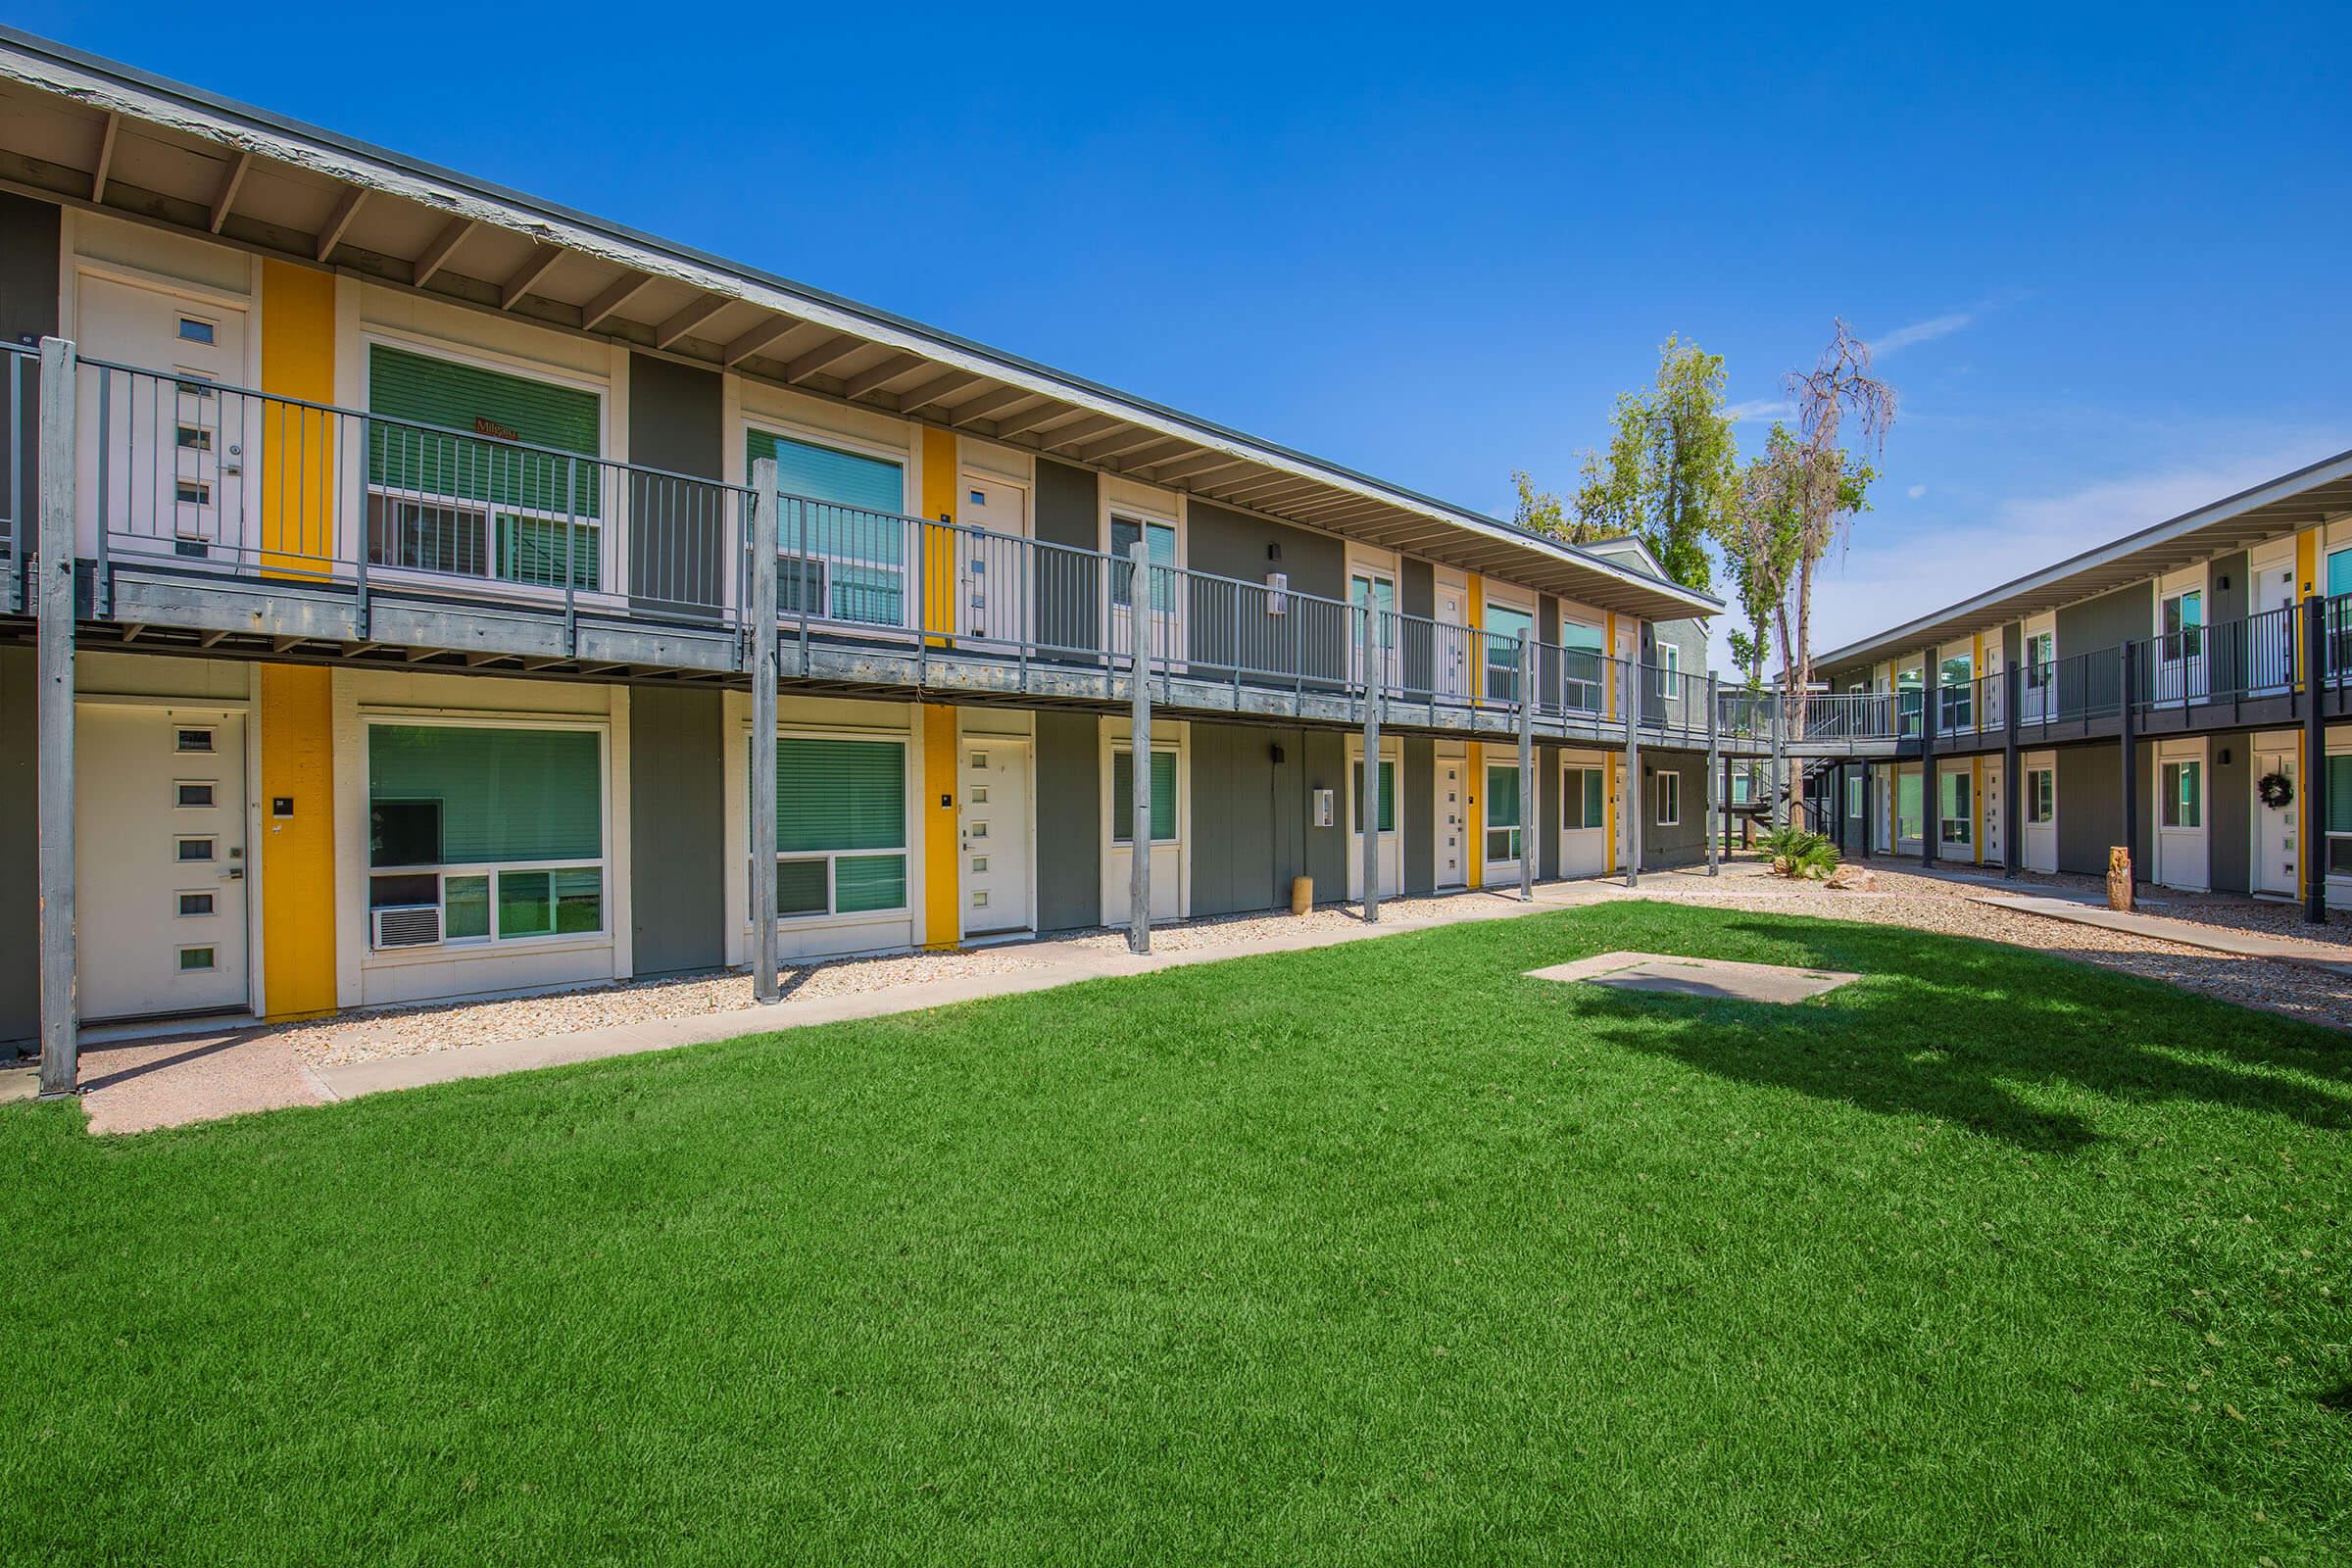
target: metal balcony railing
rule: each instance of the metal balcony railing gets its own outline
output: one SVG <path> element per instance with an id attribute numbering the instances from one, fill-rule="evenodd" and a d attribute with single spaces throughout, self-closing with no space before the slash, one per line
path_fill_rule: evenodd
<path id="1" fill-rule="evenodd" d="M 37 351 L 0 342 L 0 611 L 15 613 L 28 610 L 27 563 L 31 554 L 32 524 L 28 513 L 32 493 L 28 481 L 28 459 L 37 440 Z"/>

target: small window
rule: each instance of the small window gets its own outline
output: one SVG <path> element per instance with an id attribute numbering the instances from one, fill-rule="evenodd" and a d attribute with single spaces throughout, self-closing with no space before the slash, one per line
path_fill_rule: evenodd
<path id="1" fill-rule="evenodd" d="M 184 451 L 209 452 L 214 449 L 214 431 L 203 426 L 180 424 L 177 428 L 177 446 Z"/>
<path id="2" fill-rule="evenodd" d="M 975 751 L 970 754 L 970 767 L 974 770 L 986 770 L 988 766 L 988 754 L 983 751 Z"/>
<path id="3" fill-rule="evenodd" d="M 971 871 L 975 874 L 985 874 L 989 868 L 989 856 L 976 856 L 971 858 Z"/>
<path id="4" fill-rule="evenodd" d="M 212 754 L 215 750 L 215 732 L 210 728 L 182 727 L 175 730 L 175 751 L 182 754 Z"/>
<path id="5" fill-rule="evenodd" d="M 969 804 L 976 805 L 984 805 L 989 803 L 989 785 L 974 785 L 969 790 L 967 799 Z"/>
<path id="6" fill-rule="evenodd" d="M 182 974 L 208 972 L 217 968 L 217 950 L 213 945 L 184 947 L 177 950 L 177 971 Z"/>
<path id="7" fill-rule="evenodd" d="M 975 489 L 968 492 L 969 504 L 974 507 L 984 507 L 986 503 L 985 491 Z"/>
<path id="8" fill-rule="evenodd" d="M 1847 778 L 1847 789 L 1846 813 L 1849 818 L 1860 818 L 1865 812 L 1865 780 L 1859 775 Z"/>
<path id="9" fill-rule="evenodd" d="M 211 862 L 217 859 L 217 841 L 213 836 L 180 837 L 175 841 L 176 860 L 182 863 L 200 863 Z"/>
<path id="10" fill-rule="evenodd" d="M 2202 762 L 2192 760 L 2163 763 L 2161 782 L 2162 804 L 2162 826 L 2169 828 L 2194 829 L 2201 826 L 2202 787 L 2201 782 Z"/>
<path id="11" fill-rule="evenodd" d="M 216 803 L 216 785 L 210 781 L 193 781 L 181 780 L 174 783 L 174 805 L 179 808 L 201 808 L 215 807 Z"/>
<path id="12" fill-rule="evenodd" d="M 1663 771 L 1656 775 L 1656 826 L 1674 826 L 1680 824 L 1680 794 L 1682 779 L 1679 772 Z"/>
<path id="13" fill-rule="evenodd" d="M 209 506 L 212 498 L 211 486 L 206 482 L 179 478 L 175 483 L 175 499 L 182 505 Z"/>
<path id="14" fill-rule="evenodd" d="M 2055 821 L 2055 769 L 2032 769 L 2027 774 L 2027 821 L 2037 826 Z"/>
<path id="15" fill-rule="evenodd" d="M 178 318 L 177 335 L 180 340 L 208 346 L 217 344 L 217 323 L 191 316 L 182 316 Z"/>
<path id="16" fill-rule="evenodd" d="M 176 914 L 180 917 L 195 917 L 210 916 L 216 912 L 216 895 L 211 892 L 181 892 L 176 895 Z"/>
<path id="17" fill-rule="evenodd" d="M 972 899 L 973 907 L 986 907 L 989 903 L 989 893 L 984 890 L 975 890 Z"/>

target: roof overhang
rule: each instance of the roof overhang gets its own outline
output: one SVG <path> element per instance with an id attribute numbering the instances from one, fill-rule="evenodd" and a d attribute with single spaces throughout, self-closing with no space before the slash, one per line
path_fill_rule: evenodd
<path id="1" fill-rule="evenodd" d="M 829 293 L 0 26 L 0 186 L 354 273 L 383 283 L 635 346 L 987 439 L 1633 615 L 1670 619 L 1720 612 L 1720 601 L 1496 519 Z"/>
<path id="2" fill-rule="evenodd" d="M 2040 569 L 1969 599 L 1818 657 L 1816 667 L 1901 656 L 2086 600 L 2234 550 L 2250 547 L 2352 513 L 2352 451 L 2347 451 Z"/>

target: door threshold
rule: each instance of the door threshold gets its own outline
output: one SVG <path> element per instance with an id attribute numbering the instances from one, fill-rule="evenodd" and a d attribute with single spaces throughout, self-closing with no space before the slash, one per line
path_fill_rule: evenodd
<path id="1" fill-rule="evenodd" d="M 959 945 L 966 949 L 986 948 L 1037 941 L 1037 932 L 1029 927 L 1010 930 L 964 936 Z"/>
<path id="2" fill-rule="evenodd" d="M 84 1023 L 78 1028 L 77 1039 L 81 1045 L 107 1045 L 186 1036 L 234 1032 L 260 1027 L 265 1020 L 245 1009 L 235 1008 L 206 1013 L 185 1013 Z"/>

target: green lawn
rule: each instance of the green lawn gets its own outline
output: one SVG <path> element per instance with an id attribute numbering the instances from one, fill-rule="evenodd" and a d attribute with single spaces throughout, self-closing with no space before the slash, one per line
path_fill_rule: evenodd
<path id="1" fill-rule="evenodd" d="M 60 1106 L 0 1110 L 0 1246 L 10 1375 L 0 1393 L 0 1556 L 8 1560 L 731 1562 L 2323 1562 L 2352 1553 L 2351 1045 L 2341 1039 L 2032 954 L 1882 928 L 1619 903 L 107 1142 Z M 1555 987 L 1520 971 L 1618 946 L 1838 966 L 1871 977 L 1818 1004 L 1778 1011 Z"/>

